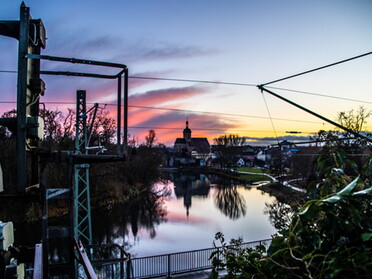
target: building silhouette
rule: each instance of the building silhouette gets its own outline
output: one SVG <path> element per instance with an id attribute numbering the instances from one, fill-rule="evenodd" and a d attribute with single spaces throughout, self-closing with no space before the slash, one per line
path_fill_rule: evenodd
<path id="1" fill-rule="evenodd" d="M 206 159 L 210 156 L 211 152 L 211 147 L 206 137 L 192 137 L 192 132 L 189 127 L 189 123 L 190 122 L 186 121 L 186 126 L 183 132 L 183 137 L 175 139 L 174 148 L 174 153 L 175 159 L 180 165 L 185 164 L 204 164 Z"/>

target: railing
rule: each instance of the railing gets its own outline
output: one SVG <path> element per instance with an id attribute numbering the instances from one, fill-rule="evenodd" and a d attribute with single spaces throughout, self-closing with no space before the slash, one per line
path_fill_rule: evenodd
<path id="1" fill-rule="evenodd" d="M 96 271 L 98 278 L 105 278 L 122 279 L 167 277 L 169 278 L 173 275 L 200 271 L 213 268 L 210 257 L 213 252 L 218 251 L 222 247 L 216 247 L 214 248 L 210 248 L 176 253 L 152 256 L 131 259 L 125 262 L 108 262 L 108 261 L 97 263 L 91 262 Z M 263 240 L 243 243 L 238 246 L 241 248 L 253 248 L 259 245 L 269 246 L 271 242 L 271 238 Z"/>
<path id="2" fill-rule="evenodd" d="M 120 245 L 116 244 L 103 244 L 101 245 L 87 245 L 87 249 L 90 257 L 91 263 L 94 268 L 97 278 L 105 278 L 120 279 L 129 278 L 130 272 L 128 269 L 131 265 L 126 264 L 130 258 L 130 254 L 127 253 Z"/>

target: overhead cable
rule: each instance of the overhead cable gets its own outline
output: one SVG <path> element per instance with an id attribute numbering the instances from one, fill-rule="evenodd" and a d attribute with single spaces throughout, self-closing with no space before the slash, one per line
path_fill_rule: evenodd
<path id="1" fill-rule="evenodd" d="M 159 80 L 168 81 L 183 82 L 198 83 L 215 84 L 235 86 L 244 86 L 253 87 L 257 86 L 256 84 L 248 83 L 235 82 L 217 81 L 202 80 L 192 79 L 180 79 L 174 78 L 152 77 L 130 76 L 127 78 L 132 79 L 136 79 Z M 310 92 L 278 87 L 267 86 L 267 88 L 275 89 L 280 90 L 286 91 L 317 96 L 337 99 L 356 102 L 370 104 L 372 104 L 372 102 L 363 100 L 359 100 L 355 99 L 340 97 L 329 95 Z M 17 73 L 17 71 L 5 70 L 0 70 L 0 73 Z"/>
<path id="2" fill-rule="evenodd" d="M 372 139 L 366 136 L 365 136 L 357 131 L 355 131 L 344 126 L 325 117 L 311 110 L 296 103 L 277 94 L 265 88 L 261 85 L 258 86 L 262 93 L 264 91 L 288 103 L 312 115 L 329 123 L 332 125 L 337 127 L 354 135 L 354 136 L 362 138 L 368 141 L 368 142 L 372 142 Z"/>
<path id="3" fill-rule="evenodd" d="M 267 103 L 265 97 L 263 93 L 262 95 L 263 99 L 268 113 L 271 123 L 274 133 L 276 139 L 278 144 L 279 144 L 279 140 L 277 134 L 273 120 L 271 116 L 271 114 Z"/>
<path id="4" fill-rule="evenodd" d="M 227 85 L 244 86 L 250 86 L 254 87 L 257 86 L 256 84 L 246 83 L 231 82 L 219 81 L 198 80 L 194 79 L 180 79 L 172 78 L 152 77 L 148 77 L 134 76 L 130 76 L 127 78 L 134 79 L 144 79 L 153 80 L 172 81 L 187 82 L 196 83 L 200 83 L 219 84 Z"/>
<path id="5" fill-rule="evenodd" d="M 279 79 L 269 82 L 262 84 L 259 86 L 264 86 L 275 83 L 281 81 L 296 77 L 302 75 L 317 71 L 323 69 L 333 66 L 343 63 L 360 58 L 368 55 L 372 54 L 372 52 L 368 52 L 354 57 L 343 60 L 333 63 L 323 66 L 313 69 L 303 72 L 289 76 Z"/>
<path id="6" fill-rule="evenodd" d="M 274 89 L 279 90 L 293 92 L 303 94 L 305 94 L 317 96 L 331 98 L 342 100 L 357 102 L 361 103 L 372 104 L 372 102 L 363 100 L 352 99 L 348 98 L 334 96 L 322 94 L 310 92 L 297 90 L 284 88 L 279 87 L 267 86 L 266 88 Z"/>
<path id="7" fill-rule="evenodd" d="M 220 128 L 201 128 L 193 127 L 192 131 L 227 131 L 225 130 L 240 132 L 260 133 L 272 133 L 272 130 L 268 131 L 269 130 L 244 130 L 240 129 Z M 182 128 L 178 127 L 170 127 L 150 126 L 130 126 L 127 128 L 136 129 L 147 129 L 166 130 L 182 130 Z M 314 134 L 317 132 L 311 131 L 305 131 L 302 133 L 307 134 Z M 280 131 L 283 133 L 285 133 L 285 131 Z M 305 136 L 300 136 L 303 137 Z"/>
<path id="8" fill-rule="evenodd" d="M 226 116 L 239 117 L 246 118 L 267 119 L 269 118 L 265 116 L 263 116 L 247 115 L 226 113 L 214 112 L 203 111 L 189 110 L 170 108 L 154 107 L 146 106 L 128 105 L 129 108 L 139 108 L 144 109 L 159 110 L 172 111 L 189 113 L 202 114 L 208 114 Z M 306 123 L 319 124 L 319 122 L 315 121 L 297 120 L 293 119 L 277 118 L 271 118 L 278 121 L 282 121 L 297 122 Z M 42 102 L 46 104 L 74 105 L 76 103 L 70 102 Z M 0 103 L 16 103 L 16 101 L 0 101 Z M 117 106 L 117 104 L 112 104 L 108 103 L 104 105 L 111 106 Z M 91 102 L 87 102 L 87 104 L 89 104 L 93 105 L 95 103 Z"/>

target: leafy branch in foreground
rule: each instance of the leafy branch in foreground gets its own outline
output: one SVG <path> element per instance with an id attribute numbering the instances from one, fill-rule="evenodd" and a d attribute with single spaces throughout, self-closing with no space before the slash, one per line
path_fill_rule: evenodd
<path id="1" fill-rule="evenodd" d="M 274 237 L 270 246 L 267 250 L 262 246 L 251 249 L 242 249 L 237 246 L 241 240 L 233 240 L 234 245 L 230 247 L 226 245 L 222 234 L 217 234 L 215 239 L 220 240 L 224 248 L 219 252 L 212 255 L 214 267 L 210 278 L 218 278 L 218 268 L 226 268 L 228 273 L 224 278 L 341 278 L 369 278 L 372 270 L 372 222 L 372 211 L 371 207 L 372 187 L 367 185 L 358 177 L 335 194 L 319 199 L 309 201 L 300 208 L 294 215 L 287 229 L 281 230 L 281 234 Z"/>

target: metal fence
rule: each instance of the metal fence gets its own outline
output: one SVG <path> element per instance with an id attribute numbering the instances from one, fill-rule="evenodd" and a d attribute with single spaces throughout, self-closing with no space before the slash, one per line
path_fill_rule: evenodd
<path id="1" fill-rule="evenodd" d="M 130 257 L 119 245 L 102 245 L 94 248 L 95 252 L 92 252 L 94 245 L 87 248 L 90 255 L 92 265 L 98 278 L 103 279 L 109 278 L 112 279 L 136 279 L 147 278 L 166 277 L 170 278 L 172 275 L 190 273 L 209 269 L 213 268 L 212 263 L 211 254 L 216 251 L 221 251 L 223 247 L 218 247 L 203 249 L 154 256 L 142 257 L 130 259 Z M 271 243 L 271 239 L 262 240 L 242 243 L 238 245 L 231 245 L 225 247 L 232 247 L 240 249 L 253 248 L 259 245 L 264 245 L 267 249 Z M 27 269 L 25 278 L 29 279 L 33 278 L 33 269 Z M 79 268 L 79 278 L 87 278 L 82 268 Z M 59 276 L 54 276 L 55 279 L 63 279 L 69 277 Z"/>
<path id="2" fill-rule="evenodd" d="M 212 252 L 218 251 L 222 247 L 216 247 L 214 248 L 209 248 L 162 255 L 134 258 L 128 261 L 119 263 L 112 263 L 108 262 L 98 264 L 100 265 L 93 264 L 98 278 L 104 278 L 123 279 L 167 277 L 178 274 L 194 272 L 213 268 L 212 261 L 210 258 Z M 271 242 L 271 239 L 267 239 L 251 242 L 241 243 L 238 248 L 253 248 L 259 245 L 269 246 Z"/>

